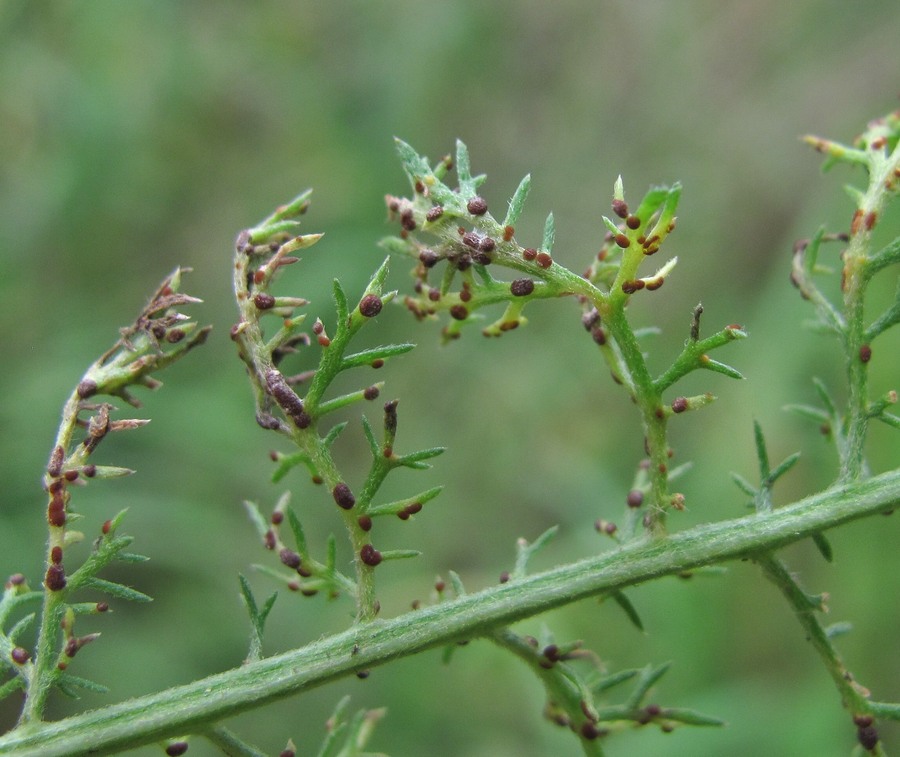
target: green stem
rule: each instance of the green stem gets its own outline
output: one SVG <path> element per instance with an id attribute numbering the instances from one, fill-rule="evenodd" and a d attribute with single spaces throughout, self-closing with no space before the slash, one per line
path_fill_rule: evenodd
<path id="1" fill-rule="evenodd" d="M 805 593 L 781 561 L 772 555 L 768 554 L 757 558 L 767 578 L 775 584 L 792 607 L 806 634 L 822 660 L 840 693 L 844 707 L 853 715 L 862 715 L 870 712 L 867 694 L 855 681 L 827 634 L 816 613 L 825 610 L 820 598 L 811 597 Z"/>
<path id="2" fill-rule="evenodd" d="M 523 638 L 505 626 L 494 631 L 490 637 L 497 645 L 511 652 L 526 663 L 541 680 L 547 693 L 548 702 L 564 710 L 569 722 L 569 726 L 578 736 L 584 754 L 588 757 L 603 757 L 604 753 L 600 741 L 596 738 L 587 738 L 581 730 L 579 724 L 592 723 L 586 717 L 583 707 L 583 693 L 571 680 L 561 672 L 557 664 L 545 669 L 540 664 L 540 653 Z"/>
<path id="3" fill-rule="evenodd" d="M 60 623 L 65 607 L 65 598 L 68 593 L 65 589 L 54 591 L 45 588 L 38 634 L 35 646 L 34 666 L 28 679 L 25 702 L 20 717 L 19 723 L 37 722 L 41 720 L 56 674 L 60 633 Z M 81 400 L 76 390 L 68 399 L 64 407 L 61 421 L 54 444 L 54 450 L 68 450 L 76 427 Z M 45 574 L 51 564 L 51 552 L 54 547 L 63 548 L 65 540 L 66 525 L 58 526 L 48 525 L 48 540 L 44 566 Z M 59 475 L 51 476 L 48 472 L 44 478 L 45 487 L 49 487 L 54 480 L 59 481 Z M 63 488 L 63 497 L 68 495 Z"/>
<path id="4" fill-rule="evenodd" d="M 876 255 L 877 264 L 871 264 L 872 229 L 881 220 L 885 203 L 895 182 L 900 163 L 900 145 L 896 145 L 890 156 L 883 155 L 882 148 L 871 149 L 867 154 L 870 175 L 868 189 L 861 198 L 851 228 L 851 235 L 848 247 L 844 254 L 843 284 L 846 327 L 844 338 L 848 373 L 849 391 L 845 444 L 842 453 L 839 482 L 855 481 L 868 473 L 865 460 L 864 447 L 868 424 L 868 363 L 872 350 L 865 341 L 864 304 L 866 289 L 871 277 L 885 259 L 894 260 L 895 252 L 883 252 Z"/>
<path id="5" fill-rule="evenodd" d="M 701 526 L 665 538 L 632 543 L 615 550 L 384 621 L 359 626 L 292 651 L 152 695 L 131 700 L 52 723 L 22 726 L 0 738 L 0 754 L 16 753 L 17 757 L 112 753 L 150 743 L 174 734 L 203 731 L 219 720 L 310 689 L 352 673 L 458 640 L 486 635 L 494 629 L 574 601 L 709 564 L 769 552 L 822 531 L 870 515 L 882 513 L 900 505 L 900 471 L 893 471 L 867 480 L 839 486 L 775 511 Z"/>

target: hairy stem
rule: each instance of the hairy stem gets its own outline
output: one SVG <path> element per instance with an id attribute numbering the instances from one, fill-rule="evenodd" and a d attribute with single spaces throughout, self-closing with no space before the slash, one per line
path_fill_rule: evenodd
<path id="1" fill-rule="evenodd" d="M 312 688 L 346 675 L 457 640 L 482 636 L 494 629 L 562 605 L 696 567 L 769 552 L 817 533 L 865 516 L 886 512 L 900 505 L 900 470 L 858 482 L 842 485 L 772 512 L 700 526 L 668 537 L 635 542 L 609 552 L 554 569 L 515 580 L 386 621 L 376 621 L 315 642 L 304 647 L 178 687 L 52 723 L 28 725 L 0 738 L 0 754 L 41 755 L 107 754 L 142 745 L 176 733 L 202 732 L 218 720 Z"/>

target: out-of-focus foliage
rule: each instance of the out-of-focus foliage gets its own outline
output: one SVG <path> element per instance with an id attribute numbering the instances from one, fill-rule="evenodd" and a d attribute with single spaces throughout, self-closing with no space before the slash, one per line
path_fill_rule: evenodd
<path id="1" fill-rule="evenodd" d="M 5 547 L 0 570 L 39 576 L 45 525 L 40 479 L 62 402 L 89 363 L 139 310 L 143 296 L 177 263 L 194 267 L 189 289 L 206 300 L 204 320 L 217 326 L 207 346 L 170 372 L 163 392 L 145 398 L 150 427 L 117 443 L 116 462 L 137 469 L 139 475 L 82 493 L 77 507 L 96 524 L 127 506 L 129 530 L 152 563 L 111 576 L 158 598 L 150 607 L 121 607 L 103 626 L 104 639 L 78 657 L 113 693 L 86 699 L 88 706 L 176 684 L 241 662 L 248 633 L 236 581 L 261 550 L 240 504 L 243 497 L 275 499 L 266 434 L 256 426 L 244 375 L 226 334 L 235 317 L 229 289 L 234 234 L 304 187 L 316 188 L 307 228 L 327 235 L 303 260 L 303 295 L 330 318 L 330 279 L 339 275 L 347 292 L 359 292 L 382 257 L 374 242 L 385 233 L 383 194 L 405 188 L 391 137 L 402 136 L 436 159 L 461 136 L 490 178 L 488 201 L 503 203 L 526 171 L 534 176 L 529 208 L 516 236 L 539 243 L 545 212 L 556 215 L 555 259 L 579 267 L 599 243 L 614 179 L 621 172 L 631 187 L 680 180 L 684 186 L 678 229 L 669 244 L 680 260 L 651 317 L 667 327 L 652 349 L 677 355 L 695 303 L 702 299 L 710 328 L 740 322 L 752 334 L 737 363 L 749 381 L 721 386 L 718 404 L 673 429 L 678 461 L 696 461 L 682 485 L 689 510 L 671 519 L 671 528 L 741 514 L 745 498 L 730 482 L 729 471 L 753 472 L 753 418 L 760 420 L 776 459 L 801 448 L 804 457 L 775 493 L 782 502 L 825 486 L 834 476 L 834 460 L 824 441 L 780 407 L 814 398 L 811 375 L 841 387 L 832 344 L 799 328 L 809 314 L 787 282 L 791 243 L 825 223 L 837 230 L 849 225 L 850 206 L 837 188 L 849 175 L 819 178 L 819 160 L 795 139 L 808 131 L 848 140 L 865 121 L 895 107 L 894 61 L 900 10 L 894 2 L 603 2 L 317 2 L 217 3 L 9 0 L 0 5 L 0 344 L 5 363 L 0 374 L 0 521 Z M 636 415 L 605 375 L 572 303 L 537 303 L 526 328 L 486 344 L 476 333 L 441 349 L 437 329 L 415 324 L 401 308 L 386 308 L 376 341 L 415 340 L 421 347 L 387 368 L 385 397 L 400 397 L 404 441 L 450 448 L 428 476 L 449 486 L 426 518 L 408 523 L 404 540 L 424 545 L 424 558 L 388 567 L 397 579 L 383 612 L 393 614 L 428 596 L 435 573 L 455 569 L 471 588 L 492 581 L 514 561 L 514 540 L 561 524 L 560 536 L 541 558 L 558 562 L 600 547 L 593 520 L 619 517 L 641 447 Z M 780 598 L 752 566 L 734 565 L 724 578 L 659 583 L 631 593 L 648 633 L 640 634 L 611 606 L 580 605 L 560 613 L 553 623 L 559 635 L 583 636 L 618 668 L 673 659 L 665 697 L 723 717 L 732 725 L 715 732 L 642 733 L 608 749 L 686 755 L 736 753 L 847 754 L 853 735 L 833 689 Z M 355 707 L 388 707 L 372 746 L 394 754 L 424 753 L 541 755 L 572 750 L 573 742 L 540 719 L 541 691 L 515 663 L 487 644 L 472 644 L 445 667 L 434 653 L 242 718 L 239 729 L 271 751 L 291 737 L 312 749 L 336 700 L 349 691 Z M 858 628 L 840 644 L 857 676 L 883 698 L 896 697 L 898 568 L 893 523 L 863 522 L 834 535 L 835 563 L 826 567 L 810 544 L 786 555 L 812 591 L 830 591 L 833 620 L 852 619 Z M 351 607 L 282 595 L 269 621 L 265 652 L 297 645 L 348 622 Z M 337 525 L 319 493 L 296 471 L 286 482 L 321 542 Z M 888 335 L 871 365 L 873 394 L 897 379 L 897 335 Z M 897 464 L 897 444 L 887 429 L 873 428 L 869 454 L 876 471 Z M 366 454 L 357 419 L 335 448 L 348 461 Z M 478 422 L 488 412 L 509 418 L 501 433 Z M 881 225 L 886 237 L 900 228 L 896 214 Z M 393 285 L 407 284 L 398 264 Z"/>

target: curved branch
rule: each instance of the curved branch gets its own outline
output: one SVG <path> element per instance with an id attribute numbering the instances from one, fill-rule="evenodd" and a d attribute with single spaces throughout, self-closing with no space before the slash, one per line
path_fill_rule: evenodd
<path id="1" fill-rule="evenodd" d="M 664 538 L 649 539 L 554 569 L 518 579 L 386 621 L 374 621 L 297 649 L 187 684 L 52 723 L 30 724 L 0 737 L 0 754 L 16 753 L 17 757 L 115 753 L 159 740 L 173 733 L 200 732 L 222 719 L 313 688 L 346 675 L 457 640 L 482 636 L 492 629 L 582 599 L 697 567 L 767 552 L 859 518 L 888 511 L 900 505 L 900 469 L 861 482 L 836 487 L 775 511 L 701 526 Z"/>

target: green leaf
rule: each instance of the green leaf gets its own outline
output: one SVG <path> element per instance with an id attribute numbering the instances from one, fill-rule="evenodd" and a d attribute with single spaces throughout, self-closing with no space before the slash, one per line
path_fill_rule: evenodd
<path id="1" fill-rule="evenodd" d="M 761 426 L 757 420 L 753 421 L 755 445 L 761 481 L 765 482 L 768 477 L 770 472 L 768 455 L 764 437 Z"/>
<path id="2" fill-rule="evenodd" d="M 392 515 L 396 515 L 408 507 L 413 504 L 424 504 L 437 496 L 443 490 L 443 486 L 436 486 L 410 497 L 375 506 L 371 506 L 367 511 L 368 516 Z"/>
<path id="3" fill-rule="evenodd" d="M 250 643 L 250 649 L 246 660 L 253 661 L 261 659 L 262 638 L 266 620 L 277 598 L 277 592 L 270 595 L 261 609 L 257 605 L 250 586 L 245 576 L 239 573 L 239 579 L 242 598 L 249 614 L 252 628 Z"/>
<path id="4" fill-rule="evenodd" d="M 524 538 L 517 541 L 517 555 L 515 567 L 513 573 L 513 577 L 521 577 L 526 575 L 527 565 L 532 556 L 546 545 L 556 534 L 559 528 L 558 526 L 552 526 L 546 530 L 536 539 L 530 545 Z"/>
<path id="5" fill-rule="evenodd" d="M 529 174 L 522 179 L 509 203 L 508 211 L 502 225 L 505 226 L 513 226 L 517 223 L 522 211 L 531 186 L 531 175 Z"/>
<path id="6" fill-rule="evenodd" d="M 799 460 L 801 456 L 801 452 L 796 452 L 788 456 L 784 461 L 783 461 L 772 471 L 767 475 L 767 483 L 771 485 L 791 469 Z"/>
<path id="7" fill-rule="evenodd" d="M 118 583 L 95 577 L 89 577 L 83 581 L 82 586 L 86 588 L 90 588 L 120 599 L 139 602 L 151 602 L 152 598 L 146 594 L 130 587 Z"/>
<path id="8" fill-rule="evenodd" d="M 97 465 L 95 468 L 95 472 L 92 478 L 99 479 L 106 479 L 117 478 L 131 475 L 136 472 L 132 469 L 117 466 Z"/>
<path id="9" fill-rule="evenodd" d="M 19 636 L 26 631 L 32 624 L 36 615 L 35 613 L 29 613 L 18 621 L 12 628 L 7 635 L 8 640 L 13 644 L 16 644 Z"/>
<path id="10" fill-rule="evenodd" d="M 712 359 L 706 356 L 706 359 L 701 362 L 701 367 L 712 371 L 717 372 L 732 378 L 739 379 L 743 379 L 744 377 L 741 373 L 732 367 L 718 361 Z"/>
<path id="11" fill-rule="evenodd" d="M 349 308 L 346 295 L 338 279 L 333 279 L 333 297 L 337 313 L 337 328 L 339 330 L 345 327 L 349 316 Z"/>
<path id="12" fill-rule="evenodd" d="M 245 500 L 243 503 L 246 511 L 258 534 L 260 539 L 265 539 L 267 533 L 269 529 L 269 522 L 261 513 L 257 504 L 251 501 Z"/>
<path id="13" fill-rule="evenodd" d="M 85 678 L 63 672 L 58 675 L 55 681 L 56 685 L 62 693 L 74 699 L 79 699 L 78 689 L 89 691 L 94 693 L 105 694 L 109 692 L 108 688 L 98 683 Z"/>
<path id="14" fill-rule="evenodd" d="M 622 232 L 618 225 L 612 220 L 606 216 L 602 216 L 602 219 L 608 231 L 615 236 Z"/>
<path id="15" fill-rule="evenodd" d="M 827 637 L 831 639 L 848 634 L 853 630 L 852 624 L 848 622 L 838 622 L 828 626 L 824 629 Z"/>
<path id="16" fill-rule="evenodd" d="M 416 344 L 408 343 L 402 344 L 395 344 L 372 348 L 346 356 L 341 360 L 340 370 L 345 370 L 351 368 L 362 366 L 370 366 L 375 360 L 385 360 L 408 352 L 414 348 Z"/>
<path id="17" fill-rule="evenodd" d="M 818 533 L 811 535 L 814 543 L 825 560 L 830 563 L 833 561 L 833 551 L 829 541 L 827 539 L 822 533 Z"/>
<path id="18" fill-rule="evenodd" d="M 376 245 L 390 254 L 417 257 L 417 249 L 410 241 L 394 236 L 389 236 L 381 238 Z"/>
<path id="19" fill-rule="evenodd" d="M 625 594 L 619 590 L 610 594 L 612 598 L 620 607 L 625 613 L 634 626 L 643 633 L 644 627 L 639 615 L 634 606 Z"/>
<path id="20" fill-rule="evenodd" d="M 731 475 L 732 479 L 741 491 L 751 497 L 755 498 L 758 492 L 749 482 L 737 473 L 732 472 Z"/>
<path id="21" fill-rule="evenodd" d="M 421 556 L 422 552 L 418 550 L 405 549 L 396 549 L 392 550 L 385 550 L 381 552 L 383 561 L 405 559 Z"/>
<path id="22" fill-rule="evenodd" d="M 300 464 L 306 465 L 312 474 L 316 474 L 312 461 L 306 453 L 302 452 L 293 453 L 279 456 L 278 464 L 272 475 L 272 482 L 276 483 L 282 479 L 295 467 Z"/>
<path id="23" fill-rule="evenodd" d="M 555 239 L 555 223 L 553 214 L 551 211 L 547 217 L 544 227 L 541 249 L 549 254 L 551 254 Z"/>
<path id="24" fill-rule="evenodd" d="M 362 421 L 364 433 L 367 440 L 373 458 L 381 458 L 382 452 L 380 445 L 376 439 L 370 423 L 365 415 L 362 415 Z"/>
<path id="25" fill-rule="evenodd" d="M 322 441 L 326 447 L 330 447 L 338 437 L 348 424 L 348 422 L 341 422 L 332 427 Z M 311 461 L 310 462 L 310 472 L 314 475 L 318 474 Z"/>
<path id="26" fill-rule="evenodd" d="M 627 669 L 608 675 L 602 677 L 595 683 L 590 686 L 591 691 L 595 694 L 599 694 L 620 684 L 634 678 L 640 673 L 640 669 Z"/>
<path id="27" fill-rule="evenodd" d="M 837 418 L 838 416 L 836 405 L 823 381 L 817 378 L 813 378 L 813 385 L 823 404 L 830 418 Z"/>
<path id="28" fill-rule="evenodd" d="M 304 558 L 307 558 L 309 554 L 304 530 L 298 516 L 294 513 L 293 509 L 288 508 L 286 511 L 288 521 L 294 540 L 297 552 Z"/>
<path id="29" fill-rule="evenodd" d="M 456 597 L 460 598 L 466 595 L 466 591 L 461 578 L 454 570 L 450 570 L 448 575 Z"/>
<path id="30" fill-rule="evenodd" d="M 388 255 L 384 260 L 371 278 L 366 290 L 366 294 L 371 294 L 382 295 L 384 283 L 388 274 L 389 270 L 390 257 Z"/>
<path id="31" fill-rule="evenodd" d="M 891 413 L 883 412 L 875 416 L 877 419 L 894 428 L 900 430 L 900 417 Z"/>
<path id="32" fill-rule="evenodd" d="M 641 670 L 635 689 L 626 701 L 625 706 L 628 709 L 633 709 L 638 707 L 646 696 L 653 685 L 668 671 L 671 666 L 671 662 L 667 662 L 655 667 L 648 665 Z"/>
<path id="33" fill-rule="evenodd" d="M 305 213 L 310 205 L 310 200 L 313 189 L 307 189 L 299 194 L 290 202 L 276 209 L 272 214 L 259 224 L 259 226 L 270 225 L 278 221 L 296 217 Z"/>
<path id="34" fill-rule="evenodd" d="M 317 409 L 317 415 L 325 415 L 366 399 L 365 394 L 366 390 L 359 390 L 354 392 L 342 395 L 320 403 Z M 384 383 L 379 381 L 375 386 L 382 388 Z M 342 431 L 346 423 L 340 424 Z"/>
<path id="35" fill-rule="evenodd" d="M 670 470 L 667 478 L 670 483 L 679 479 L 693 468 L 693 463 L 689 461 L 681 464 Z"/>
<path id="36" fill-rule="evenodd" d="M 826 423 L 830 423 L 831 419 L 827 413 L 821 409 L 806 405 L 789 404 L 783 407 L 784 410 L 792 413 L 801 417 L 819 424 Z"/>
<path id="37" fill-rule="evenodd" d="M 395 138 L 395 146 L 403 167 L 412 185 L 423 177 L 431 173 L 430 167 L 427 160 L 416 152 L 409 144 L 398 138 Z"/>
<path id="38" fill-rule="evenodd" d="M 141 563 L 149 561 L 151 558 L 147 556 L 134 553 L 119 552 L 116 556 L 117 561 L 129 563 Z"/>
<path id="39" fill-rule="evenodd" d="M 461 140 L 456 140 L 456 156 L 455 167 L 459 183 L 460 193 L 463 198 L 468 198 L 473 195 L 476 188 L 475 183 L 471 174 L 469 155 L 467 147 Z"/>
<path id="40" fill-rule="evenodd" d="M 679 722 L 687 725 L 704 726 L 721 726 L 725 725 L 725 721 L 721 719 L 703 714 L 691 709 L 681 708 L 663 708 L 659 715 L 655 718 L 658 720 Z"/>
<path id="41" fill-rule="evenodd" d="M 415 469 L 427 469 L 432 467 L 424 462 L 424 461 L 438 456 L 447 450 L 445 447 L 434 447 L 407 454 L 402 456 L 398 459 L 396 464 Z"/>
<path id="42" fill-rule="evenodd" d="M 24 690 L 25 686 L 23 678 L 17 675 L 0 685 L 0 700 L 1 700 L 21 689 Z"/>
<path id="43" fill-rule="evenodd" d="M 634 214 L 641 220 L 642 225 L 647 223 L 655 212 L 657 211 L 669 195 L 669 188 L 662 186 L 658 186 L 652 188 L 646 193 Z"/>

